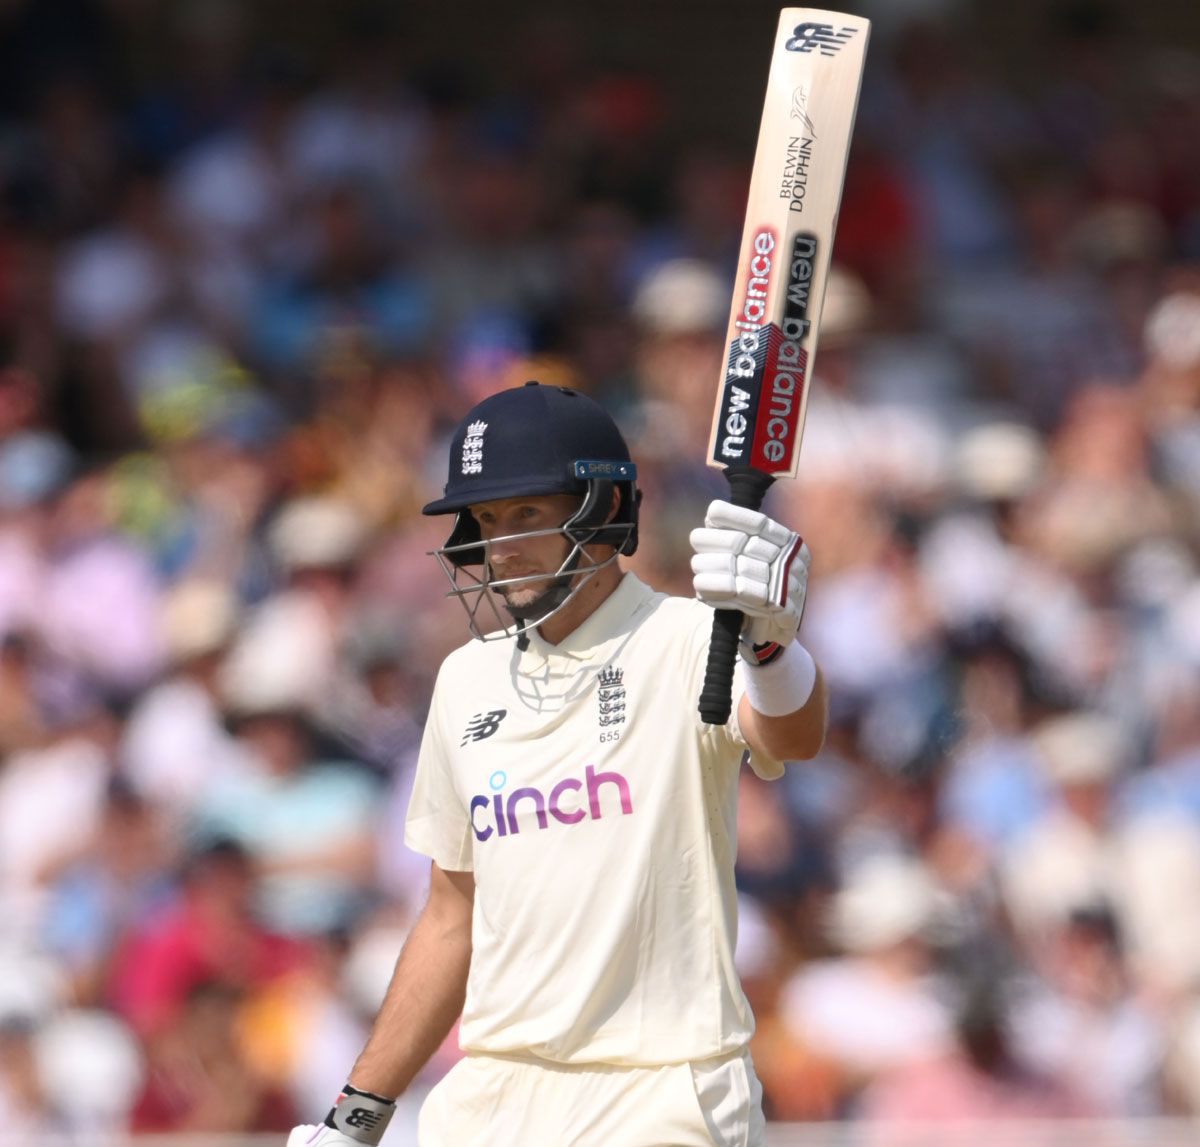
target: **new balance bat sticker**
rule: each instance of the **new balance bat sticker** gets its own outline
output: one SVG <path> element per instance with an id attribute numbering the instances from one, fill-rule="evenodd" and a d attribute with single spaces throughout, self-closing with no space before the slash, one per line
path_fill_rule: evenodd
<path id="1" fill-rule="evenodd" d="M 757 510 L 775 477 L 795 476 L 826 280 L 869 34 L 869 22 L 861 17 L 823 10 L 789 8 L 782 11 L 776 35 L 752 175 L 742 244 L 727 336 L 727 356 L 717 391 L 709 463 L 726 469 L 732 503 Z M 733 672 L 742 614 L 723 610 L 716 613 L 700 707 L 701 719 L 710 724 L 724 724 L 730 715 Z"/>

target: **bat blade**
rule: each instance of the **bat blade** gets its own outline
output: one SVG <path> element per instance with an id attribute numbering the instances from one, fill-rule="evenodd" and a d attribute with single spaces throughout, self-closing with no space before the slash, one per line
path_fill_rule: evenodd
<path id="1" fill-rule="evenodd" d="M 709 464 L 721 466 L 748 466 L 775 476 L 795 476 L 820 315 L 869 32 L 868 20 L 831 11 L 789 8 L 780 13 L 749 193 L 745 225 L 727 333 L 728 351 L 714 413 Z"/>
<path id="2" fill-rule="evenodd" d="M 733 503 L 756 509 L 775 478 L 796 475 L 820 317 L 870 28 L 862 17 L 824 10 L 789 8 L 780 12 L 749 192 L 745 224 L 727 334 L 727 353 L 714 407 L 709 464 L 725 468 Z M 723 725 L 730 715 L 733 668 L 742 618 L 736 611 L 717 611 L 700 709 L 704 722 Z"/>

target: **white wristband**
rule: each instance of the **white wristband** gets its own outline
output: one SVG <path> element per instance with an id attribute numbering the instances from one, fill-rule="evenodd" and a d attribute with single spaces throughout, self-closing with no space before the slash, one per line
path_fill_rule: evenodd
<path id="1" fill-rule="evenodd" d="M 787 715 L 801 709 L 812 695 L 816 680 L 816 666 L 811 654 L 797 641 L 792 641 L 776 659 L 767 664 L 755 666 L 746 661 L 744 673 L 745 694 L 753 709 L 764 716 L 774 717 Z"/>

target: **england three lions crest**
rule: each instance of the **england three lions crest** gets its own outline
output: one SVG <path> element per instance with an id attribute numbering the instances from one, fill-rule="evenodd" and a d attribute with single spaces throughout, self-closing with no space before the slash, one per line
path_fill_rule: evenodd
<path id="1" fill-rule="evenodd" d="M 623 670 L 613 666 L 607 666 L 598 674 L 598 690 L 597 695 L 599 724 L 604 727 L 624 723 L 626 706 L 625 699 L 626 694 L 623 682 Z"/>

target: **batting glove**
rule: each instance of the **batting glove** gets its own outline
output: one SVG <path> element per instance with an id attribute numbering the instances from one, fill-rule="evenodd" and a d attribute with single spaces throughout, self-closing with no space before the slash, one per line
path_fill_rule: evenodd
<path id="1" fill-rule="evenodd" d="M 377 1147 L 395 1110 L 395 1102 L 346 1084 L 323 1123 L 315 1125 L 299 1125 L 290 1132 L 286 1147 Z"/>
<path id="2" fill-rule="evenodd" d="M 708 506 L 704 527 L 691 531 L 690 539 L 694 552 L 691 562 L 697 599 L 717 608 L 741 611 L 745 617 L 741 638 L 745 653 L 753 661 L 764 661 L 779 647 L 788 646 L 796 637 L 804 607 L 810 552 L 798 534 L 760 512 L 739 507 L 717 499 Z"/>

